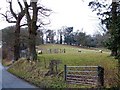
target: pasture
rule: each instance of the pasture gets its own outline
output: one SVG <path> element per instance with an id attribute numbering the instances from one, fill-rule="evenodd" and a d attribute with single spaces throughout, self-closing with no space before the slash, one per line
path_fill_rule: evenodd
<path id="1" fill-rule="evenodd" d="M 58 88 L 75 88 L 90 87 L 88 86 L 76 85 L 66 84 L 63 78 L 63 75 L 64 65 L 75 66 L 100 66 L 104 68 L 105 70 L 104 81 L 105 79 L 105 87 L 111 87 L 116 86 L 117 79 L 116 75 L 117 71 L 117 60 L 116 60 L 112 57 L 110 57 L 110 52 L 104 48 L 102 53 L 99 52 L 99 49 L 86 49 L 78 47 L 65 45 L 47 44 L 46 45 L 42 45 L 38 46 L 37 47 L 38 50 L 42 50 L 43 53 L 42 54 L 38 54 L 38 62 L 32 63 L 32 64 L 27 62 L 26 60 L 21 60 L 15 63 L 14 64 L 9 70 L 9 71 L 18 76 L 25 79 L 26 80 L 37 85 L 38 86 L 42 87 L 46 87 L 51 88 L 49 87 Z M 46 74 L 49 68 L 49 64 L 50 60 L 60 60 L 61 62 L 58 66 L 59 73 L 61 73 L 63 74 L 59 76 L 45 76 L 45 72 Z M 53 50 L 56 49 L 58 50 L 63 49 L 61 50 L 65 49 L 65 53 L 57 53 L 51 52 L 53 53 L 49 53 L 49 49 Z M 78 52 L 79 49 L 82 52 Z"/>

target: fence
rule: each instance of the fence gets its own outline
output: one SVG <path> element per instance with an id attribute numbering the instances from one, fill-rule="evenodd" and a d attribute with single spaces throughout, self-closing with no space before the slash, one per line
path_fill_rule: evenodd
<path id="1" fill-rule="evenodd" d="M 66 82 L 74 84 L 89 85 L 95 86 L 99 87 L 104 86 L 104 68 L 103 68 L 99 66 L 66 66 L 65 64 L 64 69 L 64 73 L 65 71 L 64 77 Z"/>

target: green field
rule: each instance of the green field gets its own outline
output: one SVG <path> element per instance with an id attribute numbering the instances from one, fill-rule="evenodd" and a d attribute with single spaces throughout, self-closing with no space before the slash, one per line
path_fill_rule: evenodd
<path id="1" fill-rule="evenodd" d="M 45 44 L 47 45 L 41 45 L 36 48 L 39 50 L 43 50 L 43 54 L 39 54 L 38 57 L 39 58 L 38 62 L 31 62 L 31 63 L 26 60 L 20 60 L 15 63 L 9 70 L 11 72 L 20 77 L 25 79 L 30 82 L 35 84 L 40 87 L 44 87 L 63 88 L 75 88 L 90 87 L 88 86 L 76 85 L 66 84 L 63 78 L 63 75 L 58 77 L 56 76 L 45 76 L 45 73 L 47 73 L 49 66 L 50 59 L 51 60 L 61 60 L 61 63 L 58 68 L 60 73 L 61 72 L 64 70 L 64 65 L 73 66 L 100 66 L 104 67 L 105 71 L 105 77 L 104 75 L 105 83 L 105 87 L 111 87 L 116 86 L 116 82 L 117 78 L 116 76 L 117 70 L 117 60 L 116 60 L 112 57 L 110 57 L 110 53 L 108 50 L 104 49 L 103 48 L 103 53 L 101 53 L 100 54 L 99 49 L 85 49 L 73 46 L 63 45 L 49 44 Z M 62 50 L 65 49 L 66 51 L 66 53 L 54 53 L 54 49 Z M 49 49 L 53 50 L 52 54 L 51 52 L 50 54 Z M 79 48 L 81 52 L 78 52 Z"/>

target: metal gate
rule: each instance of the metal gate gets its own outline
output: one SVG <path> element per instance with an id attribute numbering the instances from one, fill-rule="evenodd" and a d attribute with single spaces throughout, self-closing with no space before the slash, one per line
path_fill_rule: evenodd
<path id="1" fill-rule="evenodd" d="M 64 68 L 64 73 L 65 71 L 64 77 L 65 81 L 69 83 L 76 84 L 87 85 L 97 86 L 101 87 L 99 86 L 104 86 L 104 68 L 103 68 L 99 66 L 69 66 L 65 65 Z"/>

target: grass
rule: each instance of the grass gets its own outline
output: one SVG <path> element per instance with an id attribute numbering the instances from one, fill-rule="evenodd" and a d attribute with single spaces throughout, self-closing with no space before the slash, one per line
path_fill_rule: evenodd
<path id="1" fill-rule="evenodd" d="M 37 62 L 31 62 L 31 63 L 26 60 L 20 60 L 14 63 L 14 65 L 8 70 L 12 73 L 13 73 L 18 76 L 25 79 L 26 80 L 40 87 L 47 88 L 78 88 L 91 87 L 89 86 L 78 85 L 72 84 L 66 84 L 63 78 L 63 75 L 58 78 L 59 77 L 51 76 L 45 76 L 45 73 L 47 73 L 49 66 L 49 62 L 54 59 L 57 60 L 61 60 L 62 63 L 59 66 L 59 70 L 61 73 L 64 69 L 64 65 L 82 66 L 100 66 L 104 67 L 105 71 L 105 87 L 112 87 L 116 85 L 116 79 L 117 67 L 116 69 L 117 62 L 114 58 L 109 56 L 110 54 L 111 53 L 107 50 L 104 50 L 103 53 L 99 53 L 99 49 L 85 49 L 73 46 L 63 45 L 45 44 L 47 45 L 42 45 L 37 47 L 38 49 L 42 49 L 43 50 L 43 54 L 38 55 L 39 61 Z M 54 53 L 50 54 L 48 51 L 48 49 L 65 49 L 66 51 L 66 53 Z M 78 52 L 78 49 L 82 50 L 80 51 L 82 52 Z"/>
<path id="2" fill-rule="evenodd" d="M 3 60 L 2 61 L 2 65 L 5 66 L 9 66 L 13 63 L 11 62 L 13 61 L 5 59 Z"/>

